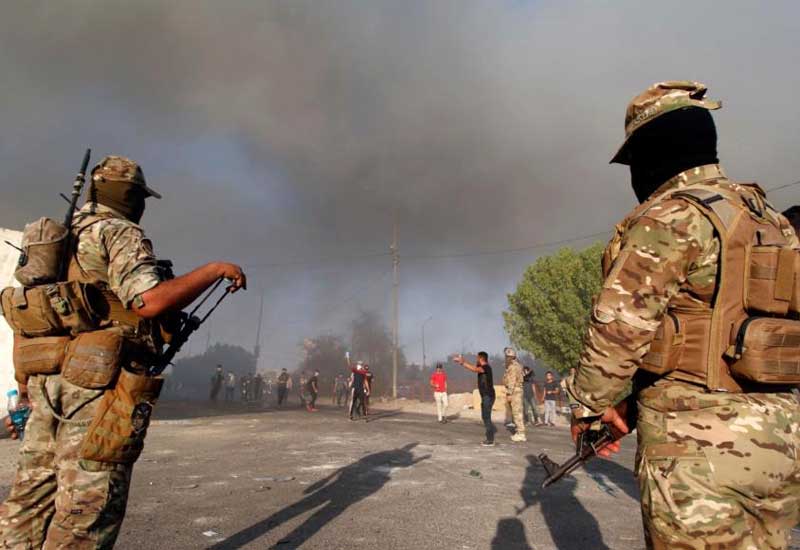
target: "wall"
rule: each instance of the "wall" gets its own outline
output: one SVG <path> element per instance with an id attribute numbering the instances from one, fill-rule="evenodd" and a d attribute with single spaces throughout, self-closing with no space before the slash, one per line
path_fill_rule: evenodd
<path id="1" fill-rule="evenodd" d="M 16 387 L 13 374 L 12 349 L 12 333 L 4 319 L 0 318 L 0 416 L 5 416 L 5 408 L 6 402 L 5 395 L 7 390 Z M 6 244 L 6 240 L 16 245 L 20 245 L 21 232 L 4 229 L 0 228 L 0 289 L 17 284 L 13 278 L 13 274 L 19 255 L 18 251 Z"/>

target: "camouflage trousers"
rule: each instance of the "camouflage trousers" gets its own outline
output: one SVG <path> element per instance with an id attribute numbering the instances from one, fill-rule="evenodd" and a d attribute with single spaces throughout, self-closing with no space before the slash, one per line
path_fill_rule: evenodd
<path id="1" fill-rule="evenodd" d="M 787 548 L 791 529 L 800 521 L 800 462 L 798 458 L 800 443 L 800 407 L 792 394 L 734 394 L 708 393 L 687 384 L 668 382 L 644 390 L 639 397 L 637 472 L 640 487 L 643 518 L 648 549 L 717 550 L 775 550 Z"/>
<path id="2" fill-rule="evenodd" d="M 40 375 L 29 378 L 28 389 L 33 409 L 27 424 L 24 441 L 21 445 L 17 473 L 9 496 L 0 508 L 0 548 L 26 550 L 43 548 L 47 550 L 64 549 L 76 550 L 91 549 L 108 549 L 114 546 L 125 512 L 132 465 L 109 464 L 79 459 L 78 452 L 103 390 L 87 390 L 67 382 L 59 375 Z M 42 391 L 44 385 L 56 414 L 69 421 L 61 421 L 52 414 Z"/>
<path id="3" fill-rule="evenodd" d="M 510 395 L 510 400 L 507 399 L 506 403 L 507 411 L 507 416 L 510 416 L 516 427 L 515 429 L 517 433 L 524 435 L 526 433 L 524 413 L 523 390 L 522 388 L 516 388 Z"/>

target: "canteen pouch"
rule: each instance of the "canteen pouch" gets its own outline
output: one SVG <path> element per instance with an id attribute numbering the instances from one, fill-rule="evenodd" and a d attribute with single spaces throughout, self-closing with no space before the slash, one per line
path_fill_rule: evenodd
<path id="1" fill-rule="evenodd" d="M 68 234 L 67 228 L 62 224 L 50 218 L 43 217 L 25 226 L 22 237 L 21 244 L 22 250 L 14 276 L 25 288 L 58 281 L 64 252 L 64 243 Z"/>
<path id="2" fill-rule="evenodd" d="M 677 368 L 683 350 L 684 338 L 681 322 L 675 313 L 668 311 L 664 314 L 661 324 L 657 330 L 648 352 L 643 358 L 640 368 L 649 372 L 659 375 L 663 375 L 673 371 Z"/>
<path id="3" fill-rule="evenodd" d="M 81 459 L 106 463 L 133 464 L 141 453 L 152 410 L 160 393 L 163 383 L 163 378 L 136 374 L 124 369 L 120 373 L 116 384 L 113 388 L 106 390 L 98 406 L 97 412 L 88 429 L 79 453 Z"/>
<path id="4" fill-rule="evenodd" d="M 29 376 L 44 374 L 54 374 L 60 372 L 70 338 L 66 336 L 28 338 L 14 334 L 13 357 L 15 372 L 15 379 L 22 384 L 26 383 Z"/>
<path id="5" fill-rule="evenodd" d="M 750 317 L 743 322 L 738 332 L 734 346 L 726 355 L 732 360 L 730 367 L 732 375 L 736 378 L 763 384 L 800 384 L 800 321 L 795 320 L 763 317 Z"/>
<path id="6" fill-rule="evenodd" d="M 785 317 L 791 312 L 797 314 L 800 310 L 800 273 L 800 251 L 788 247 L 776 246 L 753 246 L 749 253 L 749 260 L 746 272 L 745 292 L 744 301 L 745 309 L 752 314 L 765 314 Z"/>
<path id="7" fill-rule="evenodd" d="M 101 389 L 109 387 L 117 376 L 121 368 L 125 339 L 116 328 L 81 333 L 67 345 L 62 371 L 62 377 L 71 383 L 86 389 Z"/>
<path id="8" fill-rule="evenodd" d="M 98 288 L 89 284 L 73 281 L 32 287 L 7 287 L 0 292 L 0 309 L 11 327 L 15 332 L 27 337 L 60 336 L 69 333 L 76 334 L 97 329 L 98 323 L 93 305 L 103 298 Z"/>

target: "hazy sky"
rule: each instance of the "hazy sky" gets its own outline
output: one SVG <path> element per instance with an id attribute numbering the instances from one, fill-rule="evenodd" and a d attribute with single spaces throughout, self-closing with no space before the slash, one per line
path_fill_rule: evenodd
<path id="1" fill-rule="evenodd" d="M 172 258 L 180 272 L 212 258 L 236 261 L 247 267 L 252 289 L 229 300 L 213 319 L 210 340 L 254 345 L 260 293 L 265 296 L 262 367 L 293 366 L 301 338 L 329 331 L 347 336 L 346 324 L 360 308 L 378 310 L 389 319 L 391 278 L 388 248 L 394 217 L 399 223 L 401 264 L 401 342 L 411 360 L 421 360 L 421 322 L 427 318 L 428 360 L 462 348 L 498 351 L 506 342 L 500 313 L 525 266 L 550 247 L 481 256 L 483 252 L 524 248 L 608 230 L 634 203 L 625 167 L 607 165 L 622 136 L 626 101 L 655 80 L 688 78 L 705 82 L 725 107 L 716 113 L 722 160 L 731 176 L 772 187 L 800 180 L 800 74 L 795 67 L 800 33 L 800 6 L 796 2 L 486 1 L 352 0 L 216 2 L 164 2 L 5 2 L 0 23 L 0 186 L 0 226 L 15 228 L 40 215 L 62 216 L 64 205 L 57 193 L 67 191 L 84 149 L 130 156 L 141 163 L 150 185 L 163 193 L 164 201 L 152 201 L 142 222 L 161 256 Z M 800 201 L 800 186 L 771 196 L 779 208 Z M 206 344 L 205 330 L 191 345 L 196 352 Z"/>

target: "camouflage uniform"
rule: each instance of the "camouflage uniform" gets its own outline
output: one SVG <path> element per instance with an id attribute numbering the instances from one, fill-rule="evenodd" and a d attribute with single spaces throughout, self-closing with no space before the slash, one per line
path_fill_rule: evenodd
<path id="1" fill-rule="evenodd" d="M 524 381 L 523 366 L 515 359 L 508 361 L 503 378 L 503 383 L 506 388 L 507 395 L 511 397 L 509 405 L 510 407 L 513 421 L 516 427 L 516 433 L 524 436 L 526 431 L 524 419 L 523 398 L 523 387 Z"/>
<path id="2" fill-rule="evenodd" d="M 790 530 L 800 519 L 800 468 L 796 456 L 799 442 L 800 410 L 791 393 L 734 393 L 712 392 L 703 387 L 671 379 L 669 374 L 639 393 L 637 473 L 640 487 L 643 518 L 649 548 L 714 549 L 786 549 Z M 578 372 L 566 382 L 576 418 L 599 416 L 623 392 L 647 351 L 668 305 L 710 307 L 716 286 L 720 242 L 709 219 L 689 201 L 662 197 L 676 189 L 698 185 L 731 184 L 717 164 L 689 169 L 667 181 L 627 219 L 620 224 L 606 252 L 611 266 L 594 306 Z M 668 95 L 655 107 L 670 108 Z M 791 233 L 794 247 L 798 238 Z"/>
<path id="3" fill-rule="evenodd" d="M 99 404 L 104 390 L 87 390 L 74 385 L 57 375 L 36 375 L 29 379 L 28 386 L 33 410 L 27 424 L 24 441 L 21 446 L 17 473 L 10 495 L 0 509 L 0 544 L 2 548 L 25 549 L 100 549 L 113 547 L 124 517 L 133 464 L 106 463 L 80 459 L 78 452 Z M 81 267 L 107 285 L 126 307 L 141 301 L 141 295 L 161 282 L 152 247 L 140 228 L 111 209 L 99 204 L 89 203 L 80 210 L 78 218 L 86 216 L 103 218 L 79 234 L 77 260 Z M 52 404 L 51 410 L 42 391 L 44 386 Z"/>

